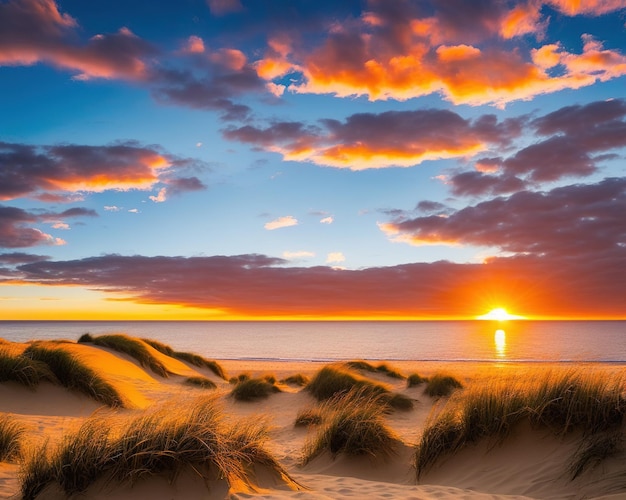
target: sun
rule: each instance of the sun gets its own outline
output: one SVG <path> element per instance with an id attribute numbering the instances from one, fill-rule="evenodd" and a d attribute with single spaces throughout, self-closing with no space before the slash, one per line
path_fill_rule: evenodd
<path id="1" fill-rule="evenodd" d="M 517 319 L 522 319 L 522 316 L 515 315 L 508 313 L 503 307 L 499 307 L 491 310 L 487 313 L 478 317 L 475 319 L 488 320 L 503 321 Z"/>

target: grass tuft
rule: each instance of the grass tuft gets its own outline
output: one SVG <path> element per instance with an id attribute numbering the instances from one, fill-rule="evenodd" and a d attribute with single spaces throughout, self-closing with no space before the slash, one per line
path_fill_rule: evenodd
<path id="1" fill-rule="evenodd" d="M 46 363 L 39 361 L 23 355 L 15 355 L 5 350 L 0 349 L 0 382 L 4 382 L 13 381 L 32 389 L 38 386 L 40 382 L 45 381 L 58 383 L 57 379 Z"/>
<path id="2" fill-rule="evenodd" d="M 60 348 L 49 348 L 34 342 L 24 350 L 23 356 L 31 360 L 47 365 L 60 385 L 88 396 L 96 401 L 111 407 L 125 407 L 124 400 L 121 394 L 107 381 L 96 372 L 70 353 Z"/>
<path id="3" fill-rule="evenodd" d="M 611 432 L 609 433 L 602 433 L 585 439 L 574 456 L 568 470 L 571 480 L 575 479 L 583 473 L 586 469 L 595 467 L 607 458 L 615 455 L 622 450 L 624 438 L 620 432 Z"/>
<path id="4" fill-rule="evenodd" d="M 189 377 L 185 379 L 185 384 L 197 387 L 204 389 L 215 389 L 217 386 L 213 381 L 205 377 L 199 376 L 195 376 L 193 377 Z"/>
<path id="5" fill-rule="evenodd" d="M 386 364 L 383 363 L 376 366 L 366 361 L 362 360 L 356 360 L 352 361 L 348 361 L 344 365 L 350 369 L 355 369 L 368 372 L 375 373 L 381 373 L 386 375 L 392 378 L 401 379 L 407 378 L 401 373 L 397 370 L 390 367 Z"/>
<path id="6" fill-rule="evenodd" d="M 267 397 L 274 393 L 281 392 L 280 388 L 273 383 L 264 378 L 245 378 L 237 382 L 231 393 L 235 400 L 240 401 L 251 401 Z"/>
<path id="7" fill-rule="evenodd" d="M 286 384 L 295 385 L 300 387 L 305 386 L 309 383 L 310 379 L 306 375 L 300 374 L 297 374 L 286 377 L 279 382 Z"/>
<path id="8" fill-rule="evenodd" d="M 386 404 L 381 399 L 382 394 L 373 394 L 362 388 L 357 388 L 345 393 L 339 394 L 321 403 L 319 407 L 322 422 L 313 438 L 306 442 L 303 451 L 302 461 L 304 465 L 327 450 L 334 457 L 342 453 L 350 456 L 368 456 L 372 458 L 386 458 L 393 455 L 400 440 L 396 434 L 391 430 L 384 420 Z"/>
<path id="9" fill-rule="evenodd" d="M 10 461 L 21 456 L 21 445 L 25 432 L 24 426 L 14 418 L 5 414 L 0 414 L 0 461 L 5 462 Z"/>
<path id="10" fill-rule="evenodd" d="M 428 380 L 424 393 L 431 397 L 447 397 L 456 389 L 463 387 L 460 381 L 459 381 L 453 376 L 441 373 L 436 373 Z"/>
<path id="11" fill-rule="evenodd" d="M 409 388 L 419 386 L 427 382 L 428 382 L 428 378 L 422 376 L 417 373 L 411 373 L 407 378 L 407 388 Z"/>
<path id="12" fill-rule="evenodd" d="M 82 335 L 81 335 L 77 342 L 80 343 L 92 343 L 94 342 L 94 338 L 90 333 L 86 333 Z"/>
<path id="13" fill-rule="evenodd" d="M 413 403 L 408 397 L 398 394 L 391 393 L 388 388 L 381 384 L 365 378 L 356 375 L 341 367 L 335 366 L 325 366 L 318 371 L 311 381 L 307 384 L 306 389 L 319 401 L 323 401 L 342 393 L 346 393 L 354 389 L 359 389 L 360 393 L 367 396 L 371 395 L 380 396 L 382 401 L 384 401 L 388 409 L 390 407 L 398 409 L 408 409 L 412 408 Z"/>
<path id="14" fill-rule="evenodd" d="M 82 493 L 97 480 L 102 478 L 110 484 L 127 482 L 132 484 L 142 477 L 152 475 L 166 475 L 172 482 L 182 470 L 191 469 L 206 479 L 223 478 L 231 485 L 243 482 L 249 485 L 252 480 L 250 473 L 256 465 L 268 466 L 273 474 L 294 485 L 298 485 L 264 447 L 268 431 L 264 424 L 252 420 L 227 424 L 221 417 L 223 412 L 215 397 L 203 397 L 188 405 L 170 405 L 155 409 L 135 417 L 109 416 L 98 415 L 86 420 L 77 431 L 69 435 L 54 449 L 45 448 L 33 454 L 24 462 L 21 475 L 21 493 L 25 500 L 33 499 L 49 486 L 58 485 L 67 497 Z"/>
<path id="15" fill-rule="evenodd" d="M 224 380 L 228 380 L 228 379 L 224 370 L 216 361 L 210 360 L 196 354 L 185 352 L 180 352 L 176 351 L 170 346 L 161 342 L 152 339 L 142 338 L 141 340 L 163 354 L 188 363 L 194 366 L 209 369 L 216 375 Z"/>
<path id="16" fill-rule="evenodd" d="M 98 336 L 93 339 L 94 344 L 99 346 L 108 348 L 128 355 L 138 361 L 142 367 L 147 367 L 161 377 L 167 378 L 170 373 L 162 362 L 152 355 L 148 349 L 146 344 L 140 340 L 123 334 L 113 334 Z"/>
<path id="17" fill-rule="evenodd" d="M 299 411 L 296 417 L 294 426 L 295 425 L 296 427 L 318 425 L 322 423 L 323 419 L 322 411 L 318 408 L 306 408 Z"/>
<path id="18" fill-rule="evenodd" d="M 416 452 L 415 459 L 418 478 L 443 455 L 453 453 L 467 445 L 486 438 L 502 441 L 510 434 L 515 426 L 524 419 L 536 428 L 547 428 L 557 435 L 563 435 L 578 429 L 588 441 L 574 461 L 570 471 L 573 477 L 581 473 L 589 463 L 609 455 L 618 445 L 614 438 L 592 438 L 620 428 L 626 413 L 626 402 L 623 379 L 617 376 L 571 370 L 557 373 L 547 373 L 528 380 L 495 382 L 487 385 L 475 386 L 452 397 L 433 421 L 426 425 Z"/>

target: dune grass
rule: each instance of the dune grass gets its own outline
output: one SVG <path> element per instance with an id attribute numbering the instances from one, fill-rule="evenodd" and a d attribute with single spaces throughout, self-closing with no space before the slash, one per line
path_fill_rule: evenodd
<path id="1" fill-rule="evenodd" d="M 0 462 L 4 462 L 11 461 L 21 456 L 22 441 L 26 430 L 24 426 L 12 416 L 5 414 L 0 414 Z"/>
<path id="2" fill-rule="evenodd" d="M 66 388 L 86 395 L 98 402 L 111 407 L 125 407 L 124 399 L 117 389 L 97 373 L 68 351 L 55 347 L 47 347 L 37 342 L 29 345 L 21 355 L 35 362 L 46 364 L 59 384 Z"/>
<path id="3" fill-rule="evenodd" d="M 416 450 L 415 460 L 418 477 L 444 455 L 453 453 L 472 443 L 488 438 L 499 442 L 505 439 L 519 422 L 526 420 L 535 428 L 546 428 L 561 436 L 576 430 L 587 438 L 621 428 L 626 410 L 625 386 L 621 377 L 571 370 L 567 371 L 535 374 L 528 378 L 515 381 L 498 381 L 474 386 L 452 397 L 441 411 L 425 428 Z M 574 472 L 584 469 L 588 463 L 601 454 L 601 447 L 610 450 L 611 446 L 606 443 L 589 448 L 586 454 L 589 458 L 576 459 L 580 465 L 574 466 Z"/>
<path id="4" fill-rule="evenodd" d="M 334 458 L 339 454 L 345 454 L 349 456 L 368 456 L 372 458 L 387 458 L 395 453 L 397 445 L 401 442 L 399 438 L 385 422 L 386 404 L 382 399 L 383 394 L 374 394 L 363 387 L 353 389 L 346 393 L 337 394 L 319 405 L 320 424 L 314 436 L 305 443 L 303 450 L 301 462 L 303 466 L 322 453 L 328 451 Z"/>
<path id="5" fill-rule="evenodd" d="M 332 366 L 328 365 L 320 369 L 306 386 L 305 389 L 309 392 L 320 402 L 333 397 L 338 394 L 346 393 L 354 389 L 360 389 L 360 393 L 364 395 L 380 396 L 380 399 L 386 403 L 387 408 L 403 409 L 405 410 L 413 407 L 413 403 L 411 399 L 399 393 L 393 393 L 385 386 L 379 383 L 357 375 L 340 366 Z"/>
<path id="6" fill-rule="evenodd" d="M 409 388 L 419 386 L 427 382 L 428 382 L 428 378 L 422 376 L 417 373 L 411 373 L 407 378 L 407 388 Z"/>
<path id="7" fill-rule="evenodd" d="M 15 355 L 5 350 L 0 349 L 0 382 L 4 382 L 13 381 L 32 389 L 38 386 L 41 381 L 58 382 L 56 378 L 48 366 L 42 362 L 23 355 Z"/>
<path id="8" fill-rule="evenodd" d="M 294 425 L 297 427 L 316 425 L 321 424 L 323 420 L 323 416 L 321 411 L 319 407 L 308 407 L 310 408 L 305 408 L 299 411 L 296 417 Z"/>
<path id="9" fill-rule="evenodd" d="M 21 493 L 25 500 L 34 499 L 49 486 L 57 485 L 67 497 L 85 492 L 89 486 L 100 479 L 106 480 L 107 484 L 126 483 L 132 484 L 142 477 L 153 475 L 165 475 L 172 482 L 182 470 L 192 470 L 206 479 L 224 478 L 230 485 L 239 483 L 250 484 L 252 480 L 250 473 L 255 465 L 266 466 L 276 476 L 293 485 L 297 485 L 265 447 L 267 428 L 256 419 L 229 423 L 222 417 L 223 411 L 215 397 L 204 397 L 187 404 L 172 404 L 132 417 L 98 415 L 86 420 L 78 430 L 68 435 L 56 448 L 39 450 L 24 461 L 20 478 Z"/>
<path id="10" fill-rule="evenodd" d="M 362 360 L 353 360 L 345 363 L 346 366 L 351 369 L 355 369 L 369 372 L 374 373 L 381 373 L 386 375 L 389 377 L 397 379 L 404 379 L 407 377 L 397 370 L 388 366 L 387 364 L 383 363 L 376 366 L 366 361 Z"/>
<path id="11" fill-rule="evenodd" d="M 424 393 L 431 397 L 447 397 L 456 389 L 463 387 L 461 382 L 453 376 L 443 373 L 436 373 L 428 379 Z"/>
<path id="12" fill-rule="evenodd" d="M 624 437 L 622 433 L 613 431 L 591 436 L 583 441 L 573 458 L 569 466 L 568 471 L 569 475 L 572 480 L 576 478 L 589 468 L 593 468 L 607 458 L 615 455 L 623 450 L 624 441 Z"/>
<path id="13" fill-rule="evenodd" d="M 138 361 L 142 367 L 147 367 L 156 374 L 162 377 L 167 378 L 170 374 L 165 365 L 152 354 L 148 349 L 146 344 L 142 341 L 124 334 L 111 334 L 109 335 L 103 335 L 96 337 L 92 337 L 92 341 L 95 345 L 108 348 L 128 355 Z"/>
<path id="14" fill-rule="evenodd" d="M 307 385 L 311 379 L 307 376 L 299 373 L 297 374 L 291 375 L 279 381 L 284 384 L 294 385 L 302 387 Z"/>
<path id="15" fill-rule="evenodd" d="M 231 392 L 233 398 L 238 401 L 252 401 L 265 398 L 275 393 L 281 392 L 281 389 L 275 385 L 275 379 L 267 378 L 242 378 L 244 379 L 238 380 Z"/>
<path id="16" fill-rule="evenodd" d="M 184 382 L 185 384 L 204 389 L 215 389 L 217 386 L 213 381 L 205 377 L 201 376 L 190 377 L 186 378 Z"/>
<path id="17" fill-rule="evenodd" d="M 194 366 L 208 369 L 216 375 L 224 380 L 229 380 L 224 370 L 220 364 L 213 360 L 207 359 L 197 354 L 192 353 L 175 351 L 171 346 L 152 339 L 142 338 L 141 340 L 163 354 L 188 363 Z"/>

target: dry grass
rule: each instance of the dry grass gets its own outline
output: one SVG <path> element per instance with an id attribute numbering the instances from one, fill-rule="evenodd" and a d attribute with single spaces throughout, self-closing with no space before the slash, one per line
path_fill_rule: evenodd
<path id="1" fill-rule="evenodd" d="M 25 433 L 25 427 L 13 417 L 5 414 L 0 414 L 0 461 L 2 462 L 11 461 L 21 456 L 21 450 L 23 437 Z"/>
<path id="2" fill-rule="evenodd" d="M 307 385 L 311 379 L 307 376 L 299 373 L 298 374 L 292 375 L 285 378 L 280 381 L 281 383 L 286 384 L 294 385 L 302 387 Z"/>
<path id="3" fill-rule="evenodd" d="M 190 377 L 186 378 L 184 382 L 185 384 L 204 389 L 215 389 L 217 386 L 213 381 L 205 377 L 199 376 Z"/>
<path id="4" fill-rule="evenodd" d="M 23 355 L 15 355 L 6 350 L 0 349 L 0 382 L 13 381 L 32 389 L 38 386 L 40 382 L 45 381 L 58 383 L 58 381 L 46 363 L 31 358 Z"/>
<path id="5" fill-rule="evenodd" d="M 321 422 L 315 435 L 305 443 L 301 461 L 304 465 L 327 450 L 334 457 L 341 453 L 350 456 L 368 456 L 372 458 L 387 458 L 394 454 L 399 443 L 400 439 L 386 423 L 384 418 L 387 406 L 381 394 L 374 394 L 363 388 L 357 388 L 345 393 L 341 393 L 321 403 L 318 410 Z"/>
<path id="6" fill-rule="evenodd" d="M 336 395 L 349 392 L 354 389 L 358 389 L 360 394 L 370 396 L 380 396 L 380 399 L 386 402 L 388 408 L 402 409 L 404 410 L 413 408 L 413 403 L 411 399 L 401 394 L 393 393 L 384 385 L 363 377 L 359 376 L 340 366 L 326 366 L 321 368 L 307 385 L 306 390 L 310 392 L 318 401 L 323 401 Z"/>
<path id="7" fill-rule="evenodd" d="M 294 425 L 297 427 L 306 426 L 318 425 L 322 423 L 323 419 L 323 414 L 319 407 L 312 408 L 306 408 L 299 411 L 296 417 Z"/>
<path id="8" fill-rule="evenodd" d="M 463 387 L 461 382 L 453 376 L 445 373 L 436 373 L 428 379 L 424 393 L 431 397 L 447 397 L 455 390 Z"/>
<path id="9" fill-rule="evenodd" d="M 438 415 L 427 424 L 416 450 L 415 461 L 418 478 L 443 455 L 454 453 L 469 444 L 487 438 L 500 442 L 506 438 L 520 421 L 527 420 L 534 428 L 548 428 L 558 436 L 577 430 L 589 438 L 619 428 L 622 424 L 626 410 L 626 400 L 624 394 L 624 383 L 621 377 L 598 373 L 587 373 L 577 370 L 559 372 L 535 373 L 526 378 L 514 381 L 494 381 L 490 383 L 472 386 L 467 390 L 452 397 Z M 596 456 L 602 455 L 601 448 L 611 451 L 610 439 L 603 444 L 592 447 L 582 455 L 590 457 L 575 460 L 581 465 L 574 466 L 574 472 L 581 470 Z"/>
<path id="10" fill-rule="evenodd" d="M 58 347 L 48 347 L 41 343 L 36 342 L 29 345 L 21 355 L 35 362 L 45 364 L 53 374 L 56 382 L 67 388 L 86 395 L 98 402 L 111 407 L 125 407 L 125 400 L 118 390 L 95 371 L 69 352 Z"/>
<path id="11" fill-rule="evenodd" d="M 171 346 L 152 339 L 142 338 L 141 340 L 163 354 L 188 363 L 196 367 L 206 368 L 213 372 L 216 375 L 224 380 L 229 380 L 223 368 L 216 361 L 207 359 L 197 354 L 192 353 L 175 351 Z"/>
<path id="12" fill-rule="evenodd" d="M 239 380 L 231 392 L 233 398 L 238 401 L 252 401 L 267 397 L 274 393 L 281 392 L 280 388 L 275 385 L 275 378 L 244 378 L 243 380 Z"/>
<path id="13" fill-rule="evenodd" d="M 386 375 L 389 377 L 397 379 L 404 379 L 407 377 L 399 371 L 395 369 L 390 367 L 386 364 L 382 363 L 376 366 L 366 361 L 362 360 L 347 361 L 344 365 L 348 368 L 353 369 L 374 373 L 381 373 Z"/>
<path id="14" fill-rule="evenodd" d="M 173 481 L 182 470 L 192 470 L 206 479 L 223 478 L 230 484 L 251 483 L 249 473 L 256 464 L 266 466 L 278 477 L 295 484 L 288 474 L 265 448 L 267 430 L 264 424 L 251 420 L 227 423 L 222 417 L 223 412 L 215 397 L 204 397 L 185 405 L 173 404 L 133 417 L 98 415 L 86 420 L 78 430 L 66 436 L 63 442 L 53 449 L 45 448 L 34 453 L 24 462 L 20 478 L 21 492 L 25 500 L 33 499 L 50 485 L 57 484 L 68 497 L 83 492 L 97 480 L 102 479 L 111 484 L 126 482 L 132 484 L 142 477 L 153 475 L 164 475 Z"/>
<path id="15" fill-rule="evenodd" d="M 419 386 L 427 382 L 428 382 L 428 378 L 422 376 L 417 373 L 411 373 L 407 378 L 407 388 L 409 388 Z"/>
<path id="16" fill-rule="evenodd" d="M 138 339 L 122 334 L 112 334 L 110 335 L 103 335 L 96 337 L 92 337 L 92 342 L 96 345 L 114 350 L 128 355 L 137 360 L 142 367 L 146 367 L 158 375 L 165 378 L 169 376 L 170 373 L 162 362 L 159 360 L 150 352 L 146 343 Z"/>

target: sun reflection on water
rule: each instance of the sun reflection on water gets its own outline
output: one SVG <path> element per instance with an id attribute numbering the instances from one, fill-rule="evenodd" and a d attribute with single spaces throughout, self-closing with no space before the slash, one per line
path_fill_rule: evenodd
<path id="1" fill-rule="evenodd" d="M 505 358 L 507 353 L 506 337 L 506 333 L 503 329 L 499 329 L 495 331 L 494 339 L 494 343 L 496 352 L 496 356 L 499 358 Z"/>

